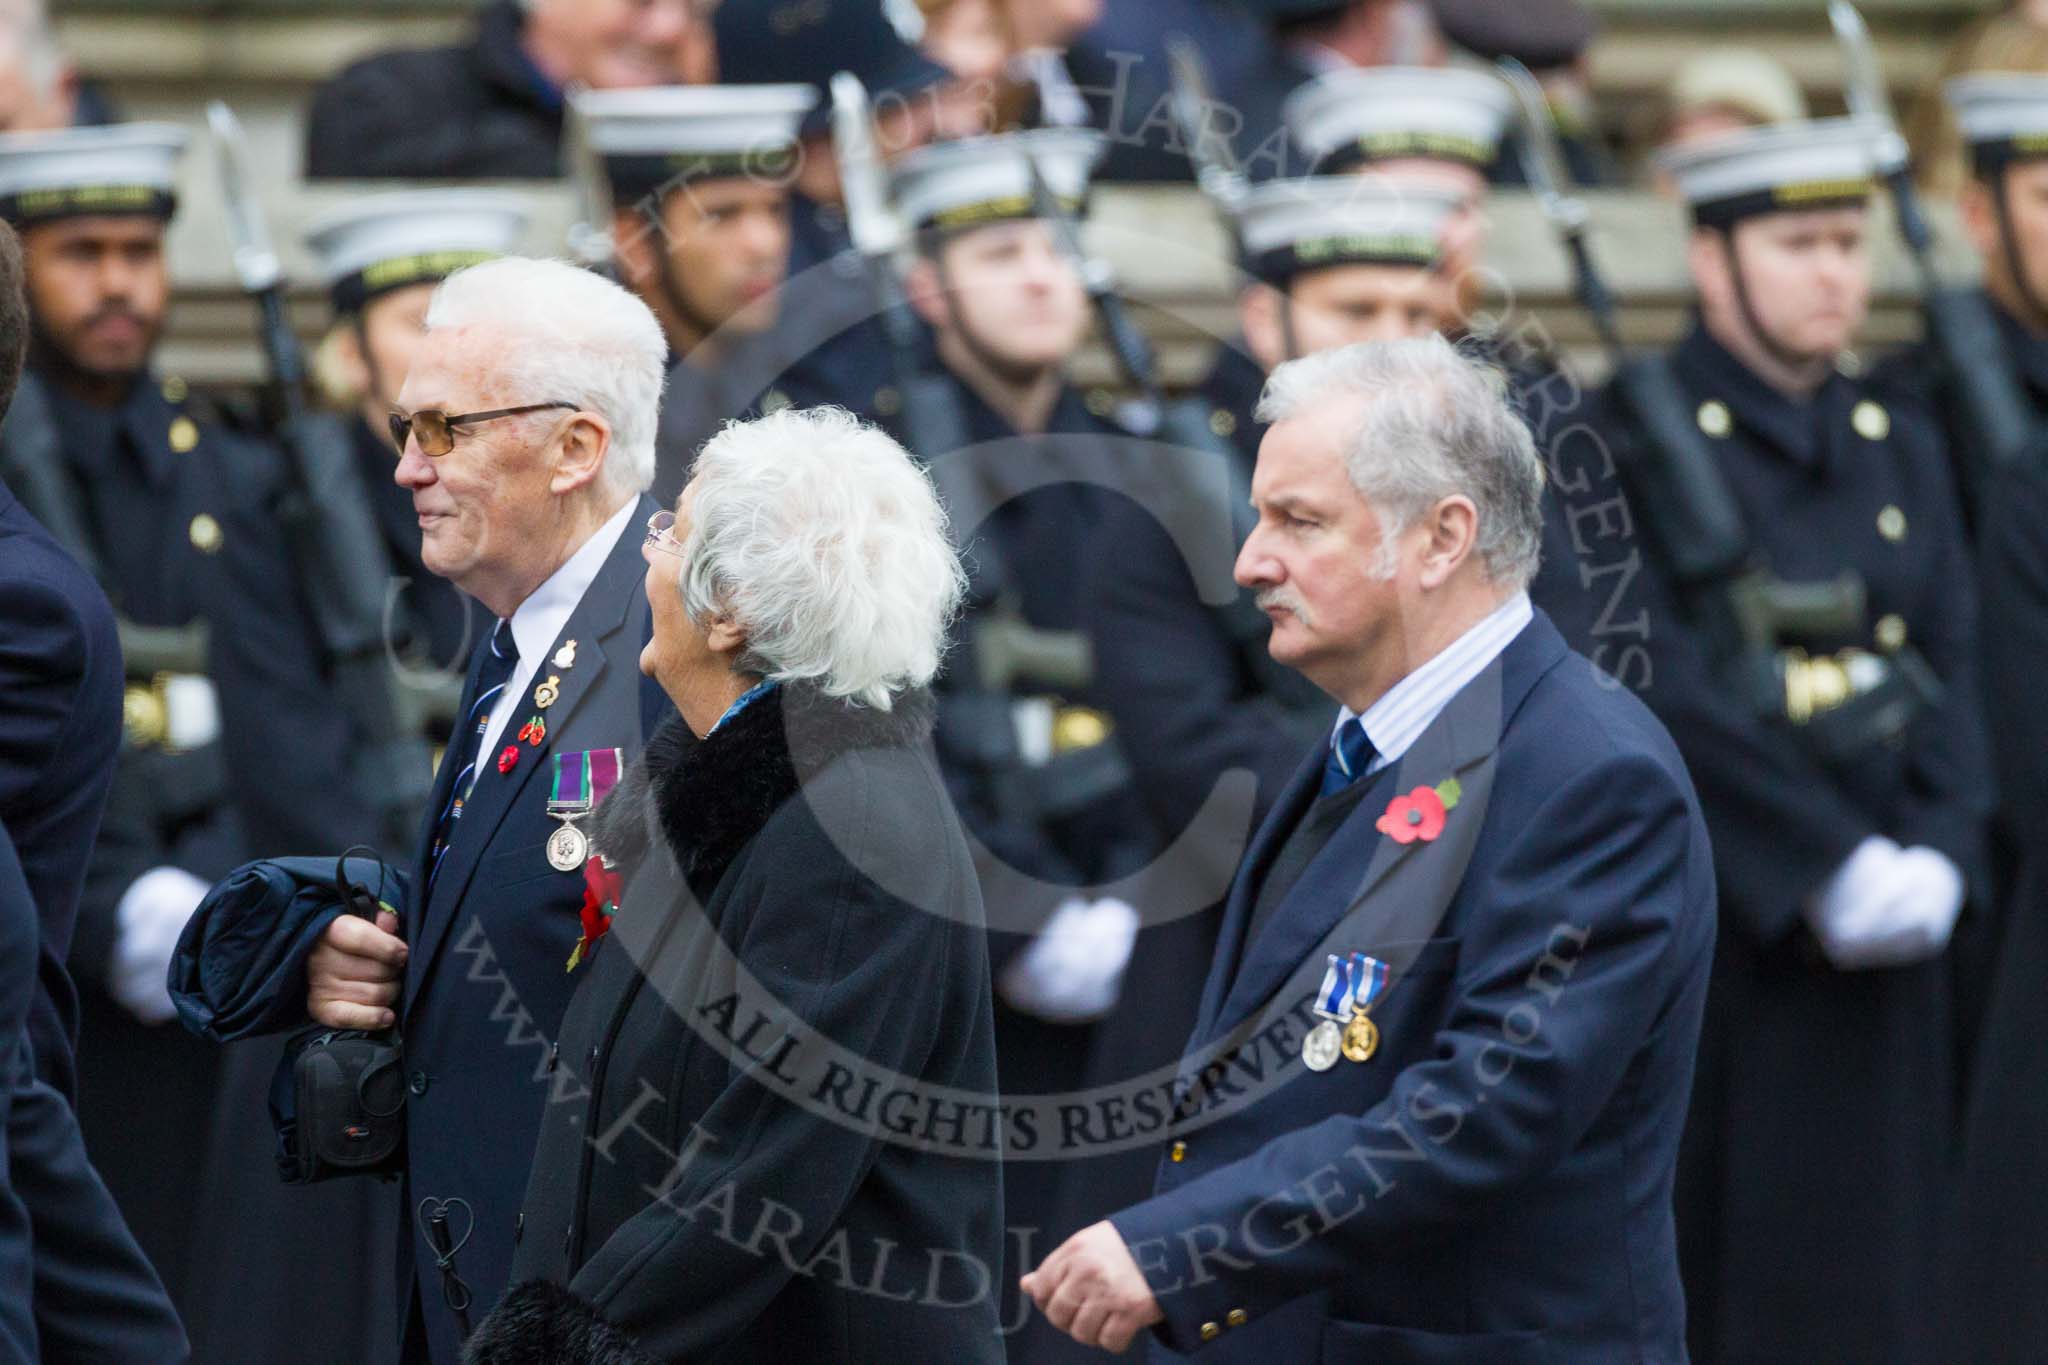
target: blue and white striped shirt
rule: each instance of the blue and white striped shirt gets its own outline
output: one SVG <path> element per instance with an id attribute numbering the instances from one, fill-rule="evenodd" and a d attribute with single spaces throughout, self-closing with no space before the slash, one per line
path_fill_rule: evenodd
<path id="1" fill-rule="evenodd" d="M 1440 652 L 1398 682 L 1361 714 L 1343 707 L 1331 736 L 1358 715 L 1376 753 L 1367 775 L 1399 760 L 1451 701 L 1453 697 L 1494 661 L 1534 617 L 1528 593 L 1519 591 Z"/>

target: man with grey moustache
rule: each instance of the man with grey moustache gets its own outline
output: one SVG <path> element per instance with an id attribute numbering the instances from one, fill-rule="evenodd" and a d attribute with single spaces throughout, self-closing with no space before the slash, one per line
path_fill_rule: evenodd
<path id="1" fill-rule="evenodd" d="M 1602 682 L 1526 597 L 1540 542 L 1541 461 L 1499 374 L 1438 338 L 1355 345 L 1283 364 L 1269 379 L 1258 416 L 1269 422 L 1251 489 L 1257 519 L 1235 571 L 1273 621 L 1270 651 L 1343 704 L 1333 734 L 1306 756 L 1251 844 L 1234 886 L 1182 1073 L 1193 1076 L 1305 1002 L 1322 1018 L 1301 1043 L 1301 1063 L 1215 1103 L 1183 1103 L 1151 1198 L 1081 1230 L 1021 1282 L 1051 1321 L 1082 1343 L 1119 1351 L 1150 1327 L 1154 1359 L 1359 1362 L 1682 1361 L 1685 1338 L 1670 1194 L 1714 936 L 1715 890 L 1705 825 L 1671 739 L 1635 698 Z"/>

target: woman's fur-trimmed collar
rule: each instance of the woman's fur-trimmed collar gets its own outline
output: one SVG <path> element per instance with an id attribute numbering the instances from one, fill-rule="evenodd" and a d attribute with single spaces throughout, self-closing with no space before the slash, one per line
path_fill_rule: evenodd
<path id="1" fill-rule="evenodd" d="M 855 750 L 920 746 L 932 731 L 934 706 L 930 693 L 921 689 L 897 695 L 893 709 L 886 712 L 822 694 L 811 684 L 792 681 L 761 695 L 702 740 L 693 735 L 678 715 L 665 720 L 594 817 L 593 845 L 631 878 L 657 832 L 678 869 L 701 894 L 708 892 L 737 854 L 803 782 L 841 756 Z"/>

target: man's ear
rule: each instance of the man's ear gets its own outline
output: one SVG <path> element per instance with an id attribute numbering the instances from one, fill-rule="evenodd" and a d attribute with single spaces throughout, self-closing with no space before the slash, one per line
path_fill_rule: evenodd
<path id="1" fill-rule="evenodd" d="M 1475 504 L 1467 496 L 1456 494 L 1442 499 L 1426 514 L 1420 528 L 1427 536 L 1419 573 L 1419 584 L 1426 591 L 1445 585 L 1475 551 L 1478 531 L 1478 516 Z"/>
<path id="2" fill-rule="evenodd" d="M 921 319 L 933 328 L 943 328 L 951 322 L 951 308 L 935 259 L 920 253 L 906 270 L 904 282 L 908 301 Z"/>
<path id="3" fill-rule="evenodd" d="M 1995 191 L 1986 181 L 1973 177 L 1965 182 L 1959 196 L 1960 220 L 1973 247 L 1988 269 L 2001 256 L 1996 209 L 1992 196 Z"/>
<path id="4" fill-rule="evenodd" d="M 550 484 L 551 492 L 560 495 L 592 484 L 600 475 L 611 444 L 612 430 L 607 420 L 594 412 L 580 411 L 569 419 L 556 439 L 557 460 Z"/>
<path id="5" fill-rule="evenodd" d="M 652 275 L 655 262 L 654 252 L 663 248 L 659 230 L 637 206 L 614 207 L 611 226 L 613 252 L 622 280 L 630 287 L 640 284 Z"/>
<path id="6" fill-rule="evenodd" d="M 1283 330 L 1280 323 L 1280 311 L 1285 303 L 1277 289 L 1261 281 L 1246 285 L 1239 295 L 1239 315 L 1247 349 L 1263 370 L 1269 373 L 1287 358 Z"/>
<path id="7" fill-rule="evenodd" d="M 1710 310 L 1720 309 L 1733 294 L 1729 252 L 1733 250 L 1733 228 L 1723 229 L 1696 227 L 1690 234 L 1687 244 L 1687 260 L 1689 270 L 1704 307 Z"/>

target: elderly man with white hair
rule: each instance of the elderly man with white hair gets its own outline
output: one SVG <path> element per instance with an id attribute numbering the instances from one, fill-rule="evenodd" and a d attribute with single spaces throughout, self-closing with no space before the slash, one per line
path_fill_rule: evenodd
<path id="1" fill-rule="evenodd" d="M 934 676 L 964 583 L 933 488 L 899 445 L 840 409 L 786 410 L 725 429 L 704 447 L 676 509 L 651 522 L 645 585 L 655 628 L 640 663 L 678 707 L 597 817 L 591 918 L 527 1195 L 513 1288 L 470 1342 L 473 1365 L 604 1365 L 632 1361 L 1000 1362 L 991 1268 L 1000 1262 L 1002 1214 L 990 982 L 973 861 L 929 750 Z"/>
<path id="2" fill-rule="evenodd" d="M 516 1219 L 555 1054 L 552 1047 L 574 980 L 563 970 L 578 941 L 587 816 L 667 707 L 636 665 L 650 631 L 646 599 L 637 592 L 641 525 L 656 508 L 647 496 L 666 345 L 647 307 L 618 285 L 564 263 L 509 257 L 455 272 L 438 287 L 390 422 L 401 454 L 394 477 L 413 494 L 425 565 L 478 600 L 497 620 L 477 645 L 407 891 L 373 922 L 347 914 L 333 921 L 306 961 L 306 1012 L 330 1029 L 402 1029 L 406 1078 L 400 1294 L 407 1295 L 405 1361 L 454 1365 L 469 1327 L 503 1291 L 520 1229 Z"/>
<path id="3" fill-rule="evenodd" d="M 1258 415 L 1269 422 L 1251 487 L 1257 522 L 1238 558 L 1237 578 L 1273 619 L 1269 651 L 1343 704 L 1332 735 L 1308 754 L 1251 845 L 1230 894 L 1153 1197 L 1080 1231 L 1023 1281 L 1050 1321 L 1083 1342 L 1120 1350 L 1151 1326 L 1164 1360 L 1366 1362 L 1682 1361 L 1686 1345 L 1670 1195 L 1714 940 L 1715 886 L 1705 826 L 1678 751 L 1648 710 L 1571 651 L 1525 593 L 1539 554 L 1541 463 L 1497 373 L 1434 338 L 1355 345 L 1284 364 L 1270 376 Z"/>

